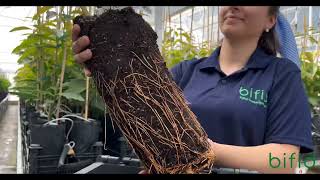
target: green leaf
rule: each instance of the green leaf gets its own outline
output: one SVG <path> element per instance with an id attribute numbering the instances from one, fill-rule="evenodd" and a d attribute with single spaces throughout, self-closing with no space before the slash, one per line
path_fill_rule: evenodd
<path id="1" fill-rule="evenodd" d="M 78 15 L 82 14 L 82 11 L 78 8 L 74 10 L 69 14 L 73 14 Z"/>
<path id="2" fill-rule="evenodd" d="M 313 54 L 310 52 L 304 52 L 303 54 L 307 60 L 308 60 L 312 62 L 313 60 Z"/>
<path id="3" fill-rule="evenodd" d="M 23 64 L 25 60 L 31 60 L 37 53 L 38 52 L 36 48 L 32 47 L 29 48 L 25 50 L 17 61 L 19 64 Z"/>
<path id="4" fill-rule="evenodd" d="M 29 36 L 28 38 L 23 40 L 21 43 L 21 44 L 14 48 L 15 49 L 11 52 L 14 54 L 18 54 L 23 50 L 30 48 L 31 46 L 35 46 L 36 42 L 37 43 L 38 40 L 39 39 L 33 36 Z"/>
<path id="5" fill-rule="evenodd" d="M 314 37 L 310 36 L 309 37 L 310 42 L 314 44 L 318 44 L 318 42 Z"/>
<path id="6" fill-rule="evenodd" d="M 312 106 L 316 106 L 319 105 L 320 97 L 314 97 L 312 96 L 308 98 L 309 102 Z"/>
<path id="7" fill-rule="evenodd" d="M 92 106 L 102 111 L 106 110 L 105 109 L 105 105 L 103 100 L 99 94 L 98 93 L 96 89 L 91 90 L 95 92 L 92 92 L 95 94 L 89 99 L 91 99 L 90 103 L 91 101 L 91 106 Z"/>
<path id="8" fill-rule="evenodd" d="M 65 92 L 61 94 L 63 95 L 61 96 L 63 96 L 68 99 L 71 100 L 71 99 L 83 102 L 84 100 L 84 99 L 79 93 Z"/>
<path id="9" fill-rule="evenodd" d="M 23 30 L 30 30 L 30 28 L 25 26 L 18 26 L 20 27 L 16 27 L 10 30 L 10 32 L 18 31 Z"/>
<path id="10" fill-rule="evenodd" d="M 177 38 L 178 36 L 178 32 L 175 31 L 174 33 Z"/>
<path id="11" fill-rule="evenodd" d="M 82 15 L 88 16 L 89 14 L 89 12 L 86 6 L 80 6 L 80 8 L 82 11 Z"/>
<path id="12" fill-rule="evenodd" d="M 313 67 L 312 70 L 312 76 L 313 78 L 316 74 L 318 70 L 317 62 L 315 61 L 312 67 Z"/>
<path id="13" fill-rule="evenodd" d="M 27 48 L 23 51 L 22 52 L 22 53 L 19 59 L 17 60 L 19 61 L 25 59 L 31 59 L 32 57 L 36 57 L 39 53 L 37 48 L 34 46 L 29 46 L 31 47 Z"/>
<path id="14" fill-rule="evenodd" d="M 41 15 L 53 7 L 51 6 L 45 6 L 41 7 L 37 13 L 32 17 L 32 20 L 37 20 Z"/>
<path id="15" fill-rule="evenodd" d="M 69 92 L 80 93 L 84 91 L 86 89 L 85 84 L 86 86 L 85 80 L 81 79 L 71 79 L 70 81 L 63 84 L 63 86 L 69 88 L 64 92 Z"/>

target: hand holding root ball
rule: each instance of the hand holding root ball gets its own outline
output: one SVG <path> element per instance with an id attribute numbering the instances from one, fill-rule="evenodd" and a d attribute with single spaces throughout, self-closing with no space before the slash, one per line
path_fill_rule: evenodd
<path id="1" fill-rule="evenodd" d="M 132 8 L 125 8 L 121 10 L 109 10 L 98 16 L 79 16 L 74 19 L 74 24 L 79 24 L 73 28 L 73 49 L 76 61 L 81 64 L 85 62 L 86 66 L 92 74 L 92 78 L 110 113 L 112 121 L 116 124 L 143 164 L 145 168 L 152 173 L 170 174 L 193 173 L 200 173 L 204 170 L 211 168 L 215 160 L 213 152 L 207 140 L 208 136 L 187 104 L 182 92 L 175 83 L 165 63 L 157 45 L 157 35 L 149 24 L 145 22 L 141 15 L 135 13 Z M 86 50 L 88 44 L 93 51 Z"/>
<path id="2" fill-rule="evenodd" d="M 76 62 L 83 65 L 84 62 L 91 59 L 92 57 L 92 53 L 90 49 L 86 49 L 86 48 L 90 43 L 89 37 L 88 36 L 84 36 L 80 37 L 79 36 L 81 29 L 79 25 L 75 24 L 73 27 L 72 32 L 72 39 L 73 43 L 72 48 L 74 54 L 74 58 Z M 84 68 L 84 72 L 86 76 L 91 76 L 91 72 L 85 67 Z M 137 174 L 149 174 L 151 173 L 146 170 L 142 170 Z"/>
<path id="3" fill-rule="evenodd" d="M 73 27 L 72 32 L 72 39 L 73 43 L 72 48 L 74 54 L 74 58 L 76 61 L 78 63 L 83 65 L 83 63 L 92 58 L 92 54 L 91 50 L 86 48 L 87 47 L 89 46 L 90 42 L 89 38 L 88 36 L 84 36 L 80 37 L 79 36 L 81 30 L 79 25 L 75 24 Z M 91 72 L 85 67 L 84 68 L 84 72 L 86 76 L 91 76 Z"/>

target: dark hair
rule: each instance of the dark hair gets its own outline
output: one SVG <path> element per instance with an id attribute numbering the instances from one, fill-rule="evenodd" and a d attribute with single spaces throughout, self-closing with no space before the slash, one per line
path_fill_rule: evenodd
<path id="1" fill-rule="evenodd" d="M 276 32 L 275 31 L 275 25 L 268 31 L 270 32 L 263 31 L 263 32 L 258 42 L 258 47 L 262 48 L 267 54 L 276 56 L 279 48 L 279 43 Z M 280 6 L 270 6 L 269 9 L 268 15 L 273 16 L 273 15 L 277 17 L 279 12 Z"/>

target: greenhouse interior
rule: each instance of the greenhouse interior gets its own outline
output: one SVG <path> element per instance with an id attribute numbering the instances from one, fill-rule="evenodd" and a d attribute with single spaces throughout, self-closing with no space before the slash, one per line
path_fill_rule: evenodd
<path id="1" fill-rule="evenodd" d="M 320 6 L 144 6 L 0 6 L 0 31 L 2 43 L 0 53 L 0 174 L 267 174 L 271 173 L 320 174 Z"/>

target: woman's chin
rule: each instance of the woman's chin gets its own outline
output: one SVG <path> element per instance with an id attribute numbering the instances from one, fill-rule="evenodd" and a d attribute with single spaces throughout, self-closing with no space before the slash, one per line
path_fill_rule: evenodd
<path id="1" fill-rule="evenodd" d="M 237 30 L 230 30 L 232 29 L 225 31 L 224 30 L 223 34 L 225 38 L 230 39 L 236 39 L 241 38 L 243 37 L 243 33 L 241 33 Z"/>

